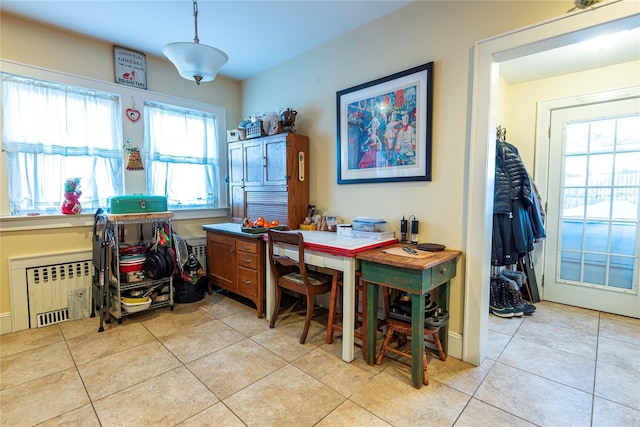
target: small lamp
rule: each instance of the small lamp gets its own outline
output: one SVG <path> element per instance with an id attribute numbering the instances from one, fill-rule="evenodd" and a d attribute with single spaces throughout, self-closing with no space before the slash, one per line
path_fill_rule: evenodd
<path id="1" fill-rule="evenodd" d="M 197 0 L 193 1 L 195 29 L 194 43 L 182 42 L 169 43 L 163 47 L 163 52 L 174 65 L 182 77 L 188 80 L 194 79 L 198 86 L 201 82 L 205 82 L 214 80 L 219 70 L 228 60 L 228 56 L 222 51 L 216 48 L 206 45 L 200 44 L 198 37 L 197 17 L 198 13 Z"/>

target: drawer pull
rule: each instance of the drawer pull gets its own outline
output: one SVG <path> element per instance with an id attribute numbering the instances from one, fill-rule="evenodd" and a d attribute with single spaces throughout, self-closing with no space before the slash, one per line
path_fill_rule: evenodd
<path id="1" fill-rule="evenodd" d="M 243 257 L 242 262 L 246 263 L 250 263 L 251 261 L 251 260 L 244 258 Z"/>
<path id="2" fill-rule="evenodd" d="M 251 284 L 251 281 L 246 279 L 244 279 L 242 280 L 243 284 L 247 285 Z"/>
<path id="3" fill-rule="evenodd" d="M 447 268 L 445 267 L 441 267 L 440 272 L 442 274 L 446 274 L 447 270 Z"/>
<path id="4" fill-rule="evenodd" d="M 249 250 L 251 247 L 247 245 L 243 245 L 243 249 L 245 250 Z"/>

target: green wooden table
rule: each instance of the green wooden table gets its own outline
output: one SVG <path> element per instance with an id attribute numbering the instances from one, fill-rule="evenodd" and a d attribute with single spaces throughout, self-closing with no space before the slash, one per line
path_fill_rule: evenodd
<path id="1" fill-rule="evenodd" d="M 439 287 L 439 305 L 449 310 L 449 301 L 450 281 L 456 274 L 457 259 L 463 254 L 459 251 L 449 250 L 430 253 L 423 253 L 419 250 L 419 256 L 401 255 L 386 252 L 395 252 L 389 247 L 370 250 L 360 253 L 355 257 L 361 261 L 361 266 L 363 285 L 367 286 L 366 335 L 366 360 L 368 364 L 374 365 L 376 357 L 376 331 L 378 308 L 378 294 L 379 286 L 384 286 L 412 293 L 412 385 L 417 388 L 422 388 L 423 360 L 422 356 L 424 349 L 424 314 L 425 294 Z M 446 353 L 447 347 L 447 326 L 440 330 L 440 338 Z M 396 245 L 396 249 L 407 245 Z"/>

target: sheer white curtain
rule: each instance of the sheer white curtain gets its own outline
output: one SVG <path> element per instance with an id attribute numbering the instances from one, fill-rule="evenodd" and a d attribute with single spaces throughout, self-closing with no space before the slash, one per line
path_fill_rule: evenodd
<path id="1" fill-rule="evenodd" d="M 147 189 L 150 195 L 167 195 L 169 209 L 190 208 L 220 207 L 219 185 L 217 181 L 219 176 L 219 164 L 217 130 L 217 118 L 215 114 L 155 103 L 145 102 L 145 152 L 147 172 Z"/>
<path id="2" fill-rule="evenodd" d="M 107 204 L 107 199 L 122 192 L 123 158 L 119 98 L 111 94 L 53 83 L 2 73 L 2 117 L 3 123 L 2 148 L 5 152 L 11 214 L 20 215 L 31 213 L 50 214 L 59 213 L 61 204 L 64 200 L 64 182 L 70 178 L 80 177 L 81 203 L 85 212 Z"/>

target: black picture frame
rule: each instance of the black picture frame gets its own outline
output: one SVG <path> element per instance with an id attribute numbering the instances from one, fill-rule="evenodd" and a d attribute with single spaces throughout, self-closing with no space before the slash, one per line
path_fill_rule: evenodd
<path id="1" fill-rule="evenodd" d="M 346 89 L 337 92 L 337 184 L 345 184 L 414 181 L 431 181 L 432 147 L 433 89 L 433 61 L 419 66 Z"/>

